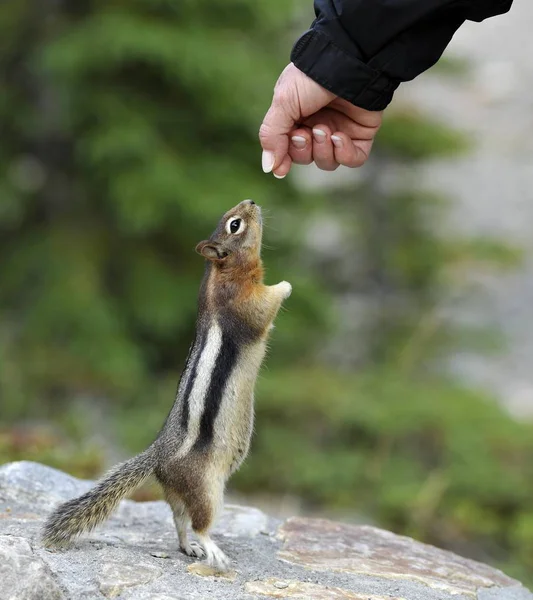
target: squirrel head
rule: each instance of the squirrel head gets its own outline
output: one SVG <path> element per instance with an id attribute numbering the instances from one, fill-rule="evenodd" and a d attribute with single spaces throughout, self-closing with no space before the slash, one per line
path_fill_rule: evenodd
<path id="1" fill-rule="evenodd" d="M 262 219 L 260 207 L 251 200 L 244 200 L 224 214 L 217 227 L 209 239 L 201 242 L 196 246 L 196 251 L 208 260 L 225 267 L 241 264 L 257 260 L 260 255 L 262 236 Z"/>

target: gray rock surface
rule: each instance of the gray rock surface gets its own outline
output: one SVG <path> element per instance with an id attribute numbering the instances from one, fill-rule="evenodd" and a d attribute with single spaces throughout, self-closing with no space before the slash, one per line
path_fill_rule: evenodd
<path id="1" fill-rule="evenodd" d="M 226 506 L 213 535 L 233 561 L 234 570 L 224 576 L 217 576 L 206 566 L 179 553 L 170 511 L 165 503 L 124 501 L 110 520 L 91 535 L 79 539 L 68 551 L 50 552 L 41 547 L 39 535 L 44 518 L 58 503 L 84 492 L 92 484 L 71 477 L 54 469 L 30 462 L 18 462 L 0 466 L 0 600 L 82 600 L 112 598 L 128 600 L 258 600 L 272 598 L 305 600 L 533 600 L 533 595 L 518 582 L 490 567 L 373 527 L 348 525 L 321 519 L 292 518 L 282 523 L 270 518 L 256 508 Z"/>

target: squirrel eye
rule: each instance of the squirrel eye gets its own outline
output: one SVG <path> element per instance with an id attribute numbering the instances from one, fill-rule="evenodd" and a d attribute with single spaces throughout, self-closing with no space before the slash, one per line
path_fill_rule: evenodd
<path id="1" fill-rule="evenodd" d="M 242 233 L 244 230 L 245 226 L 244 222 L 241 218 L 237 217 L 232 217 L 227 221 L 226 228 L 227 232 L 231 234 L 235 234 Z"/>

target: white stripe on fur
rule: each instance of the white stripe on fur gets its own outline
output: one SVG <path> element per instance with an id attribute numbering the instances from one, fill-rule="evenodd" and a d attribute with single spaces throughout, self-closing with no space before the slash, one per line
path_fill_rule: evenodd
<path id="1" fill-rule="evenodd" d="M 205 398 L 209 388 L 213 372 L 222 344 L 222 330 L 215 320 L 210 325 L 208 330 L 206 342 L 199 360 L 195 380 L 188 400 L 189 408 L 189 417 L 188 428 L 184 442 L 181 446 L 179 451 L 178 456 L 183 456 L 188 453 L 198 436 L 201 418 L 204 410 Z"/>

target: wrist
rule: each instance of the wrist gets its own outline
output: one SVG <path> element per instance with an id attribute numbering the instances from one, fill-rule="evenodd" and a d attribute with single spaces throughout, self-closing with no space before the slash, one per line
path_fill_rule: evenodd
<path id="1" fill-rule="evenodd" d="M 291 53 L 291 61 L 302 72 L 325 89 L 359 107 L 370 111 L 383 110 L 390 102 L 399 82 L 393 80 L 383 73 L 372 68 L 356 57 L 348 54 L 342 49 L 333 43 L 323 32 L 311 29 L 302 35 L 295 44 Z"/>

